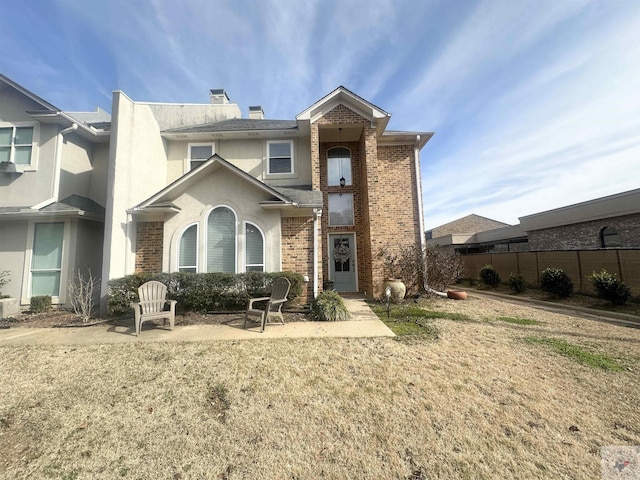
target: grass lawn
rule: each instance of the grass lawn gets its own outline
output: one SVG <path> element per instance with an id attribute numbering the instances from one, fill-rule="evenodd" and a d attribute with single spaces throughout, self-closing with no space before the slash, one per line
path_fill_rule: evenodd
<path id="1" fill-rule="evenodd" d="M 286 339 L 179 344 L 104 345 L 84 347 L 0 347 L 0 479 L 33 479 L 135 478 L 147 479 L 317 479 L 600 478 L 600 447 L 610 445 L 640 445 L 640 331 L 471 296 L 465 301 L 438 299 L 393 310 L 389 325 L 403 334 L 395 339 Z"/>

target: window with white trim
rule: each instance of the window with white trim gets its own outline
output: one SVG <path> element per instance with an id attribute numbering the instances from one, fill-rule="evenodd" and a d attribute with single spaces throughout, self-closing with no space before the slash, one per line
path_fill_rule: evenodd
<path id="1" fill-rule="evenodd" d="M 214 144 L 210 143 L 189 143 L 189 170 L 193 170 L 204 163 L 215 153 Z"/>
<path id="2" fill-rule="evenodd" d="M 351 153 L 348 148 L 340 147 L 330 148 L 327 154 L 327 176 L 328 186 L 339 186 L 341 178 L 344 178 L 344 185 L 352 185 L 351 158 Z"/>
<path id="3" fill-rule="evenodd" d="M 18 124 L 12 125 L 2 124 L 0 127 L 0 163 L 13 163 L 17 165 L 31 165 L 35 157 L 37 129 L 34 125 L 25 126 Z"/>
<path id="4" fill-rule="evenodd" d="M 220 272 L 235 273 L 236 269 L 236 218 L 234 212 L 230 209 L 222 206 L 213 209 L 209 216 L 207 223 L 207 243 L 206 247 L 207 257 L 207 272 Z"/>
<path id="5" fill-rule="evenodd" d="M 198 228 L 197 224 L 193 224 L 184 231 L 180 237 L 178 257 L 178 270 L 181 272 L 187 272 L 196 273 L 197 271 L 198 232 Z"/>
<path id="6" fill-rule="evenodd" d="M 328 194 L 329 226 L 354 226 L 354 219 L 353 196 L 351 193 L 345 193 L 343 194 Z"/>
<path id="7" fill-rule="evenodd" d="M 55 297 L 60 296 L 60 287 L 62 264 L 63 238 L 64 236 L 64 223 L 39 223 L 35 225 L 31 264 L 31 296 L 49 295 Z"/>
<path id="8" fill-rule="evenodd" d="M 264 272 L 264 241 L 262 233 L 258 227 L 246 221 L 245 226 L 245 272 L 253 271 Z"/>
<path id="9" fill-rule="evenodd" d="M 269 141 L 267 144 L 267 174 L 271 175 L 280 174 L 290 174 L 294 173 L 294 164 L 293 141 Z"/>

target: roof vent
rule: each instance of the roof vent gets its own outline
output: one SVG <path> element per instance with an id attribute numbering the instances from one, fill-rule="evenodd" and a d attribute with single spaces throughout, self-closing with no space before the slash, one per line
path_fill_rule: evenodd
<path id="1" fill-rule="evenodd" d="M 249 119 L 260 119 L 260 120 L 264 119 L 264 112 L 261 106 L 250 106 L 249 109 Z"/>
<path id="2" fill-rule="evenodd" d="M 229 104 L 230 100 L 225 90 L 223 89 L 210 89 L 210 104 Z"/>

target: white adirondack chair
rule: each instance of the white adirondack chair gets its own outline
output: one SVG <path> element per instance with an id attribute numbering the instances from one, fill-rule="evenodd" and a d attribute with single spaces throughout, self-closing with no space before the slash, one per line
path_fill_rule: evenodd
<path id="1" fill-rule="evenodd" d="M 175 308 L 177 301 L 173 300 L 166 300 L 167 287 L 159 281 L 150 281 L 143 284 L 138 288 L 139 298 L 139 302 L 130 303 L 135 312 L 135 327 L 137 337 L 141 332 L 142 324 L 144 321 L 156 319 L 163 319 L 165 325 L 167 318 L 170 322 L 170 329 L 173 330 L 175 322 Z M 165 310 L 167 302 L 169 305 L 169 310 Z"/>
<path id="2" fill-rule="evenodd" d="M 273 282 L 271 296 L 250 299 L 245 315 L 243 328 L 246 328 L 246 324 L 249 317 L 255 316 L 260 317 L 261 327 L 261 333 L 263 332 L 267 323 L 276 323 L 269 320 L 275 317 L 284 325 L 284 319 L 281 310 L 283 304 L 287 301 L 287 297 L 291 284 L 289 280 L 284 277 L 280 277 Z M 266 306 L 261 309 L 255 308 L 253 304 L 261 301 L 267 301 Z"/>

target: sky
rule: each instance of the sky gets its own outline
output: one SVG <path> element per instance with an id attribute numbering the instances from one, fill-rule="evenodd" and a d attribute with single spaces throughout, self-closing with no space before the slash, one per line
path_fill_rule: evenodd
<path id="1" fill-rule="evenodd" d="M 245 114 L 249 105 L 262 105 L 268 119 L 294 119 L 296 115 L 341 85 L 393 115 L 387 129 L 436 132 L 420 153 L 425 227 L 432 228 L 472 213 L 515 225 L 519 217 L 640 187 L 640 0 L 111 0 L 33 0 L 5 3 L 0 21 L 0 72 L 64 111 L 89 111 L 99 107 L 110 112 L 112 90 L 122 90 L 135 101 L 208 103 L 209 88 L 224 88 Z"/>

